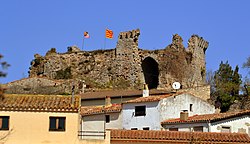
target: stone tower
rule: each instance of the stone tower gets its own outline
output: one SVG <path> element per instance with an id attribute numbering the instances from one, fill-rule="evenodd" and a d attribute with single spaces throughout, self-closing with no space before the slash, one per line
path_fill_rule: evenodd
<path id="1" fill-rule="evenodd" d="M 205 53 L 208 47 L 209 43 L 202 38 L 197 35 L 192 35 L 190 39 L 188 41 L 188 45 L 187 52 L 193 53 L 192 54 L 191 69 L 191 70 L 193 77 L 191 78 L 197 78 L 195 79 L 188 79 L 193 82 L 194 85 L 201 85 L 205 83 L 206 77 L 206 66 Z"/>
<path id="2" fill-rule="evenodd" d="M 121 32 L 118 37 L 118 40 L 117 45 L 115 51 L 116 70 L 116 74 L 120 77 L 122 77 L 126 79 L 127 80 L 129 80 L 134 84 L 142 83 L 143 80 L 141 72 L 142 72 L 141 65 L 141 60 L 139 54 L 138 43 L 138 39 L 140 34 L 140 30 L 138 29 L 134 30 L 125 32 Z"/>

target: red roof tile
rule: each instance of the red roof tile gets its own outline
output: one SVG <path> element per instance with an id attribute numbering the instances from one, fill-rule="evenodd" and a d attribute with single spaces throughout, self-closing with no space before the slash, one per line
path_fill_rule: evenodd
<path id="1" fill-rule="evenodd" d="M 250 114 L 250 110 L 245 110 L 247 111 L 234 112 L 220 113 L 212 114 L 196 115 L 188 117 L 188 119 L 184 121 L 179 118 L 172 119 L 168 119 L 162 122 L 162 124 L 166 124 L 179 123 L 184 123 L 201 122 L 208 122 L 212 121 L 211 122 L 220 120 L 230 118 L 244 115 L 249 114 Z"/>
<path id="2" fill-rule="evenodd" d="M 79 97 L 77 96 L 75 97 L 75 101 L 73 105 L 71 103 L 71 96 L 53 95 L 37 95 L 17 94 L 5 94 L 3 99 L 1 100 L 0 101 L 0 110 L 5 111 L 46 111 L 65 112 L 78 112 L 79 102 Z"/>
<path id="3" fill-rule="evenodd" d="M 120 104 L 113 104 L 109 106 L 91 106 L 81 107 L 81 115 L 84 116 L 91 115 L 100 114 L 107 113 L 120 112 L 121 110 L 122 109 Z"/>
<path id="4" fill-rule="evenodd" d="M 162 131 L 158 131 L 148 130 L 150 131 L 142 130 L 111 130 L 111 143 L 114 142 L 120 141 L 120 142 L 124 141 L 129 142 L 151 142 L 172 143 L 188 143 L 192 142 L 199 143 L 218 143 L 216 144 L 223 143 L 250 143 L 250 138 L 247 134 L 233 133 L 224 133 L 204 132 L 186 132 Z"/>
<path id="5" fill-rule="evenodd" d="M 131 100 L 124 102 L 125 103 L 136 103 L 145 102 L 149 102 L 160 101 L 160 100 L 168 97 L 180 95 L 182 93 L 171 93 L 169 94 L 160 95 L 152 96 L 142 97 Z"/>

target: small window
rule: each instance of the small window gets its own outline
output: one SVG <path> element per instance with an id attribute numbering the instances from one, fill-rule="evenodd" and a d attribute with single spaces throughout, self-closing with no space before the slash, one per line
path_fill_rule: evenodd
<path id="1" fill-rule="evenodd" d="M 190 104 L 190 112 L 194 111 L 193 110 L 193 104 Z"/>
<path id="2" fill-rule="evenodd" d="M 231 130 L 230 126 L 222 126 L 221 128 L 221 132 L 223 132 L 230 133 L 231 131 Z"/>
<path id="3" fill-rule="evenodd" d="M 110 123 L 110 115 L 105 115 L 106 123 Z"/>
<path id="4" fill-rule="evenodd" d="M 9 130 L 9 116 L 0 116 L 0 130 Z"/>
<path id="5" fill-rule="evenodd" d="M 178 131 L 178 128 L 169 128 L 169 131 Z"/>
<path id="6" fill-rule="evenodd" d="M 138 130 L 138 128 L 131 128 L 131 130 Z"/>
<path id="7" fill-rule="evenodd" d="M 149 130 L 151 128 L 147 127 L 143 127 L 143 130 Z"/>
<path id="8" fill-rule="evenodd" d="M 135 106 L 135 116 L 145 116 L 146 114 L 146 106 Z"/>
<path id="9" fill-rule="evenodd" d="M 49 117 L 50 121 L 49 131 L 65 131 L 65 121 L 66 117 Z"/>
<path id="10" fill-rule="evenodd" d="M 197 127 L 193 127 L 193 130 L 196 132 L 203 132 L 203 126 L 195 126 Z"/>

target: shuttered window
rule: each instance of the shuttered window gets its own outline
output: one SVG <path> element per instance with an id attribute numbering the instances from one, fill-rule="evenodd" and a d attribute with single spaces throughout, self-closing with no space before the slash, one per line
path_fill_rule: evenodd
<path id="1" fill-rule="evenodd" d="M 50 123 L 49 127 L 49 131 L 65 131 L 65 123 L 66 117 L 49 117 Z"/>
<path id="2" fill-rule="evenodd" d="M 0 116 L 0 130 L 9 130 L 9 116 Z"/>

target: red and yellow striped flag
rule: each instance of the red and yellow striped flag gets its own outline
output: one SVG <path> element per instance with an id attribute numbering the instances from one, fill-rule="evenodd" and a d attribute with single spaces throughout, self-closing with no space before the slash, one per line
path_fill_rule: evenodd
<path id="1" fill-rule="evenodd" d="M 113 37 L 113 31 L 108 29 L 106 29 L 106 35 L 105 33 L 106 38 L 112 39 Z"/>

